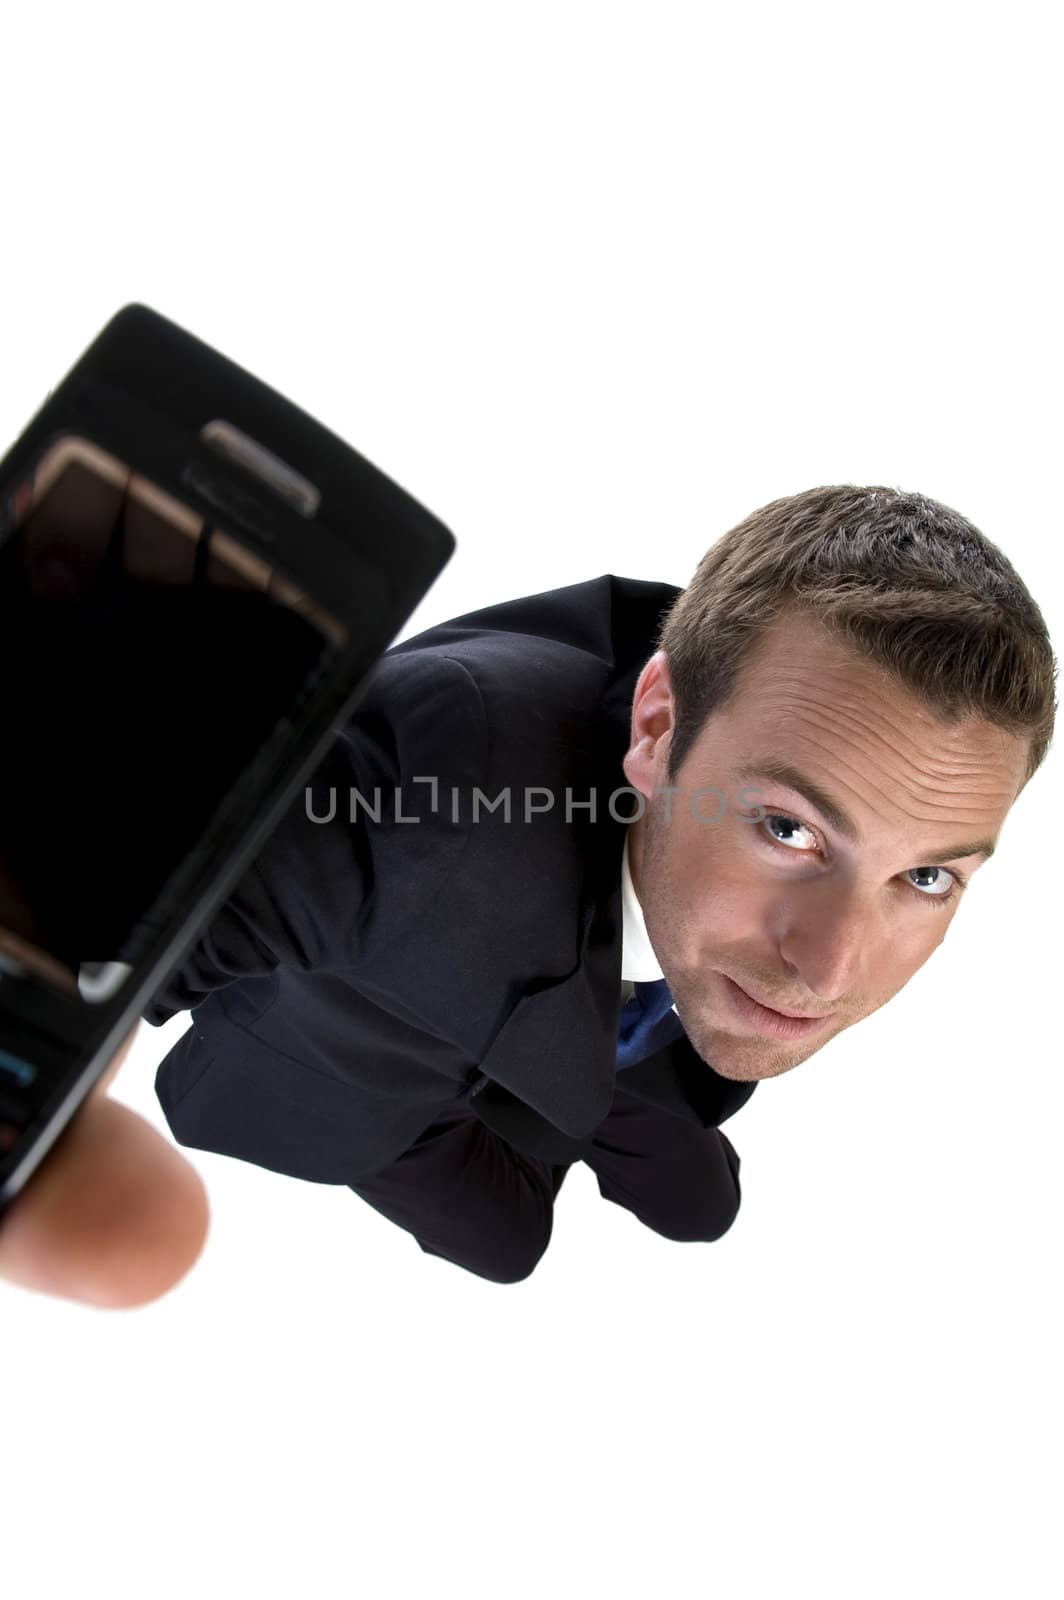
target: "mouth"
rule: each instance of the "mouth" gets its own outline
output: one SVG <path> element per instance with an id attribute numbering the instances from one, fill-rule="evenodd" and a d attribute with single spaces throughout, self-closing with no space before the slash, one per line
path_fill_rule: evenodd
<path id="1" fill-rule="evenodd" d="M 805 1013 L 786 1012 L 777 1007 L 771 1007 L 756 999 L 726 975 L 722 975 L 724 984 L 725 996 L 729 1003 L 731 1014 L 745 1028 L 767 1038 L 782 1041 L 794 1041 L 816 1033 L 835 1013 L 812 1015 Z"/>
<path id="2" fill-rule="evenodd" d="M 810 1013 L 771 1004 L 732 979 L 731 981 L 746 994 L 748 998 L 763 1008 L 786 1018 L 817 1021 L 826 1020 L 835 1013 Z"/>

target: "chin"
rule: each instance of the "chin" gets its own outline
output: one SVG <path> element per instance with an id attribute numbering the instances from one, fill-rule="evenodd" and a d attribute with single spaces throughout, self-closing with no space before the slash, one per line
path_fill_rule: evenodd
<path id="1" fill-rule="evenodd" d="M 782 1044 L 755 1037 L 739 1037 L 711 1027 L 688 1030 L 688 1037 L 697 1054 L 721 1077 L 735 1082 L 756 1082 L 782 1075 L 804 1062 L 816 1053 L 815 1049 L 798 1053 Z"/>
<path id="2" fill-rule="evenodd" d="M 726 1061 L 719 1058 L 715 1061 L 706 1061 L 719 1077 L 736 1082 L 759 1082 L 782 1075 L 799 1065 L 805 1057 L 798 1061 L 791 1060 L 747 1062 Z"/>

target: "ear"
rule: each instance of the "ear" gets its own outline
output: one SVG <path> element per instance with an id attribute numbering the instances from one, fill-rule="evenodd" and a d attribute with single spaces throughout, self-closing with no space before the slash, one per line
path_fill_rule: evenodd
<path id="1" fill-rule="evenodd" d="M 649 800 L 655 790 L 663 785 L 667 766 L 668 751 L 674 724 L 674 704 L 665 651 L 659 650 L 645 665 L 637 682 L 633 698 L 629 749 L 623 761 L 624 770 L 630 784 Z"/>

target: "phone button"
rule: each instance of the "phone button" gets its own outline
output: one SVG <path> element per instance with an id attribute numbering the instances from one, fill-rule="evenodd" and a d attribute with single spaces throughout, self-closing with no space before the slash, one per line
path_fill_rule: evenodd
<path id="1" fill-rule="evenodd" d="M 19 1087 L 28 1087 L 37 1077 L 37 1066 L 0 1048 L 0 1075 L 7 1075 L 14 1078 Z M 0 1076 L 0 1082 L 4 1082 L 4 1077 Z"/>
<path id="2" fill-rule="evenodd" d="M 98 1003 L 110 999 L 119 989 L 133 970 L 130 964 L 118 960 L 104 963 L 82 963 L 78 975 L 78 990 L 83 999 L 92 1003 Z"/>

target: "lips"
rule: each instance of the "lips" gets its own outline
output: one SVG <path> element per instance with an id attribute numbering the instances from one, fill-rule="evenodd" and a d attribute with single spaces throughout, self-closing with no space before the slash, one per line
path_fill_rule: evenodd
<path id="1" fill-rule="evenodd" d="M 785 1017 L 804 1020 L 815 1019 L 819 1020 L 833 1014 L 829 1013 L 820 1014 L 804 1012 L 769 1003 L 732 979 L 731 981 L 746 994 L 748 998 L 767 1009 Z"/>
<path id="2" fill-rule="evenodd" d="M 732 979 L 722 975 L 724 1001 L 728 1004 L 730 1018 L 741 1023 L 744 1032 L 750 1030 L 766 1039 L 789 1042 L 806 1039 L 821 1033 L 831 1014 L 823 1016 L 795 1016 L 767 1006 L 756 1000 Z"/>

